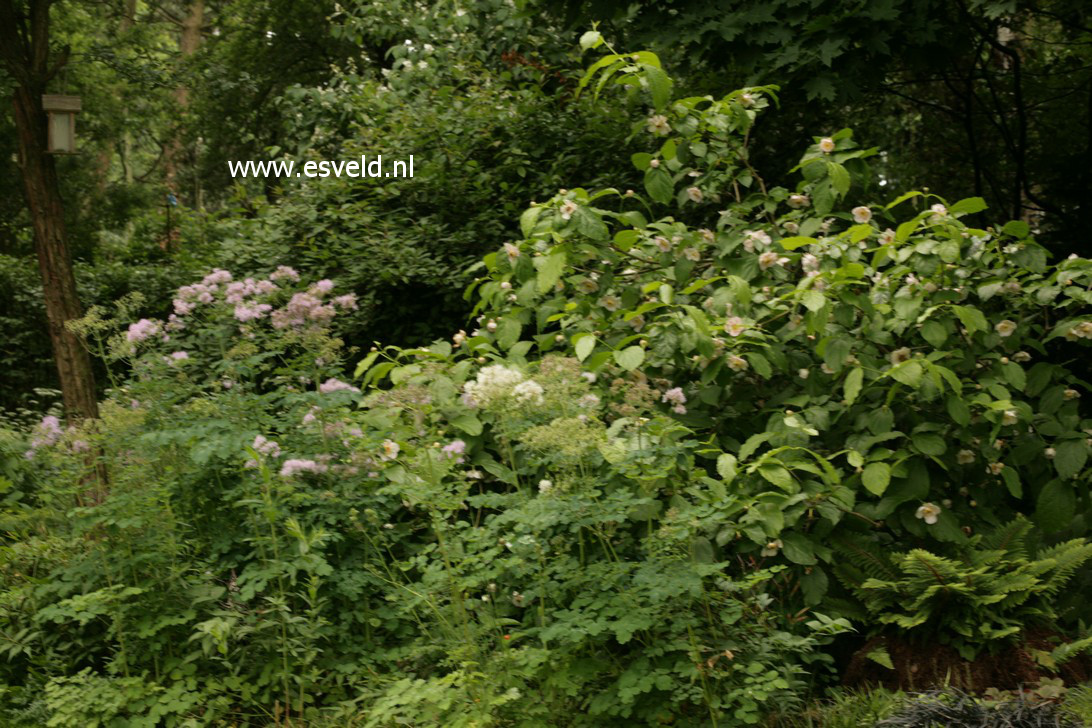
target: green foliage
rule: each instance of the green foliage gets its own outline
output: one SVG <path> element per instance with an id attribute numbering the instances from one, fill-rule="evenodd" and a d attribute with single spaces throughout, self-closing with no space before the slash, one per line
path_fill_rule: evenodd
<path id="1" fill-rule="evenodd" d="M 852 576 L 857 570 L 850 565 L 838 571 L 847 577 L 853 590 L 880 624 L 891 625 L 899 632 L 925 643 L 951 644 L 969 661 L 981 650 L 1016 638 L 1027 628 L 1052 624 L 1057 616 L 1054 605 L 1059 593 L 1082 564 L 1092 557 L 1092 545 L 1079 538 L 1052 546 L 1032 555 L 1024 542 L 1031 524 L 1021 518 L 992 532 L 988 537 L 974 536 L 955 558 L 946 558 L 921 549 L 889 555 L 891 576 L 858 581 Z"/>
<path id="2" fill-rule="evenodd" d="M 340 336 L 371 301 L 358 287 L 366 268 L 316 244 L 290 246 L 269 223 L 308 207 L 278 206 L 250 230 L 268 235 L 265 256 L 305 259 L 302 272 L 239 252 L 237 274 L 219 269 L 176 291 L 168 319 L 140 319 L 138 299 L 94 310 L 73 327 L 105 361 L 114 380 L 100 420 L 67 429 L 52 419 L 2 441 L 20 494 L 6 514 L 0 629 L 10 640 L 0 667 L 0 709 L 8 722 L 159 722 L 165 725 L 353 724 L 533 725 L 559 721 L 571 726 L 753 724 L 801 709 L 807 684 L 830 677 L 834 657 L 820 649 L 846 630 L 884 626 L 905 604 L 857 600 L 832 577 L 848 556 L 867 578 L 893 574 L 891 553 L 922 553 L 952 576 L 978 570 L 991 577 L 970 598 L 993 593 L 999 623 L 961 636 L 972 651 L 1026 619 L 1061 620 L 1086 594 L 1059 590 L 1086 557 L 1088 420 L 1079 409 L 1084 384 L 1063 362 L 1089 339 L 1088 296 L 1092 264 L 1078 257 L 1054 265 L 1020 225 L 979 230 L 960 219 L 983 208 L 977 197 L 950 203 L 918 191 L 844 211 L 848 194 L 867 189 L 869 149 L 858 147 L 849 130 L 814 138 L 797 167 L 802 179 L 792 188 L 767 185 L 750 160 L 750 136 L 777 89 L 753 86 L 721 97 L 671 97 L 657 59 L 611 53 L 586 77 L 585 112 L 608 127 L 632 113 L 635 151 L 604 162 L 631 165 L 617 187 L 566 187 L 511 219 L 513 243 L 498 235 L 467 292 L 477 327 L 418 348 L 374 347 L 361 357 Z M 441 80 L 415 61 L 381 93 L 434 99 Z M 420 205 L 456 173 L 435 170 L 420 181 Z M 354 192 L 335 181 L 313 193 L 352 208 Z M 976 535 L 1031 512 L 1013 533 L 1029 541 Z M 467 85 L 484 125 L 487 88 Z M 537 113 L 540 92 L 523 87 L 513 94 Z M 369 216 L 382 207 L 379 188 L 364 195 Z M 392 131 L 403 111 L 381 106 Z M 473 182 L 483 202 L 495 177 Z M 511 186 L 491 195 L 516 206 Z M 357 100 L 381 95 L 369 80 Z"/>

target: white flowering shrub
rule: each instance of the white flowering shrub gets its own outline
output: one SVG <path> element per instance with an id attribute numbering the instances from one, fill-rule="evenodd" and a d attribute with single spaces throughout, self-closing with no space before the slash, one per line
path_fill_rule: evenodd
<path id="1" fill-rule="evenodd" d="M 650 387 L 659 407 L 702 442 L 704 493 L 686 498 L 690 536 L 716 560 L 730 555 L 791 564 L 805 605 L 838 604 L 842 614 L 876 625 L 876 614 L 843 598 L 867 578 L 876 552 L 917 548 L 959 555 L 973 535 L 1026 514 L 1034 520 L 1036 542 L 1086 536 L 1092 515 L 1087 466 L 1092 424 L 1080 407 L 1089 387 L 1065 363 L 1087 356 L 1092 333 L 1092 261 L 1074 256 L 1052 265 L 1022 220 L 982 229 L 966 222 L 985 208 L 979 197 L 949 202 L 919 191 L 881 200 L 864 199 L 871 150 L 857 146 L 849 129 L 814 140 L 797 165 L 803 179 L 795 189 L 767 188 L 748 160 L 748 140 L 755 118 L 775 98 L 775 88 L 749 88 L 721 97 L 670 98 L 671 85 L 652 54 L 612 55 L 593 64 L 581 87 L 622 83 L 638 105 L 652 100 L 653 111 L 633 129 L 649 141 L 632 162 L 646 173 L 644 191 L 566 189 L 522 215 L 523 239 L 484 259 L 490 274 L 476 285 L 478 328 L 460 342 L 469 355 L 497 358 L 564 351 L 600 377 Z M 1070 610 L 1088 597 L 1080 588 L 1060 597 Z M 673 482 L 664 481 L 661 497 L 679 499 Z M 849 198 L 861 202 L 845 213 L 838 208 Z M 957 638 L 940 628 L 940 641 Z"/>

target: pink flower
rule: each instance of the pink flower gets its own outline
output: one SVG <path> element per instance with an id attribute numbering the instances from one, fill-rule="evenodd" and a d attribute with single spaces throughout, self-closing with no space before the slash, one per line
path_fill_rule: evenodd
<path id="1" fill-rule="evenodd" d="M 334 285 L 332 281 L 328 279 L 323 279 L 314 284 L 313 288 L 320 296 L 328 293 L 333 290 Z"/>
<path id="2" fill-rule="evenodd" d="M 280 471 L 280 475 L 287 478 L 303 472 L 322 473 L 328 471 L 328 466 L 313 460 L 301 459 L 289 459 L 284 462 Z"/>
<path id="3" fill-rule="evenodd" d="M 278 457 L 281 452 L 280 445 L 276 442 L 268 439 L 261 435 L 257 435 L 254 440 L 252 446 L 254 450 L 261 454 L 272 457 Z"/>
<path id="4" fill-rule="evenodd" d="M 142 319 L 137 322 L 130 325 L 127 332 L 127 340 L 132 343 L 137 343 L 145 340 L 159 333 L 159 322 L 148 319 Z"/>
<path id="5" fill-rule="evenodd" d="M 188 353 L 185 351 L 175 351 L 170 354 L 170 358 L 175 361 L 187 360 L 190 358 Z"/>
<path id="6" fill-rule="evenodd" d="M 456 463 L 460 463 L 464 462 L 464 458 L 462 456 L 466 448 L 466 443 L 461 439 L 459 440 L 455 440 L 442 448 L 442 452 L 450 458 L 454 458 Z"/>
<path id="7" fill-rule="evenodd" d="M 287 266 L 281 265 L 268 277 L 272 282 L 281 279 L 287 279 L 293 282 L 299 281 L 300 276 L 296 270 Z"/>
<path id="8" fill-rule="evenodd" d="M 350 293 L 337 297 L 333 301 L 336 305 L 344 309 L 353 310 L 357 310 L 357 300 L 355 294 Z"/>
<path id="9" fill-rule="evenodd" d="M 329 378 L 319 386 L 319 392 L 325 394 L 340 391 L 349 391 L 359 393 L 360 389 L 334 378 Z"/>
<path id="10" fill-rule="evenodd" d="M 686 403 L 687 399 L 681 387 L 675 387 L 664 392 L 662 396 L 662 402 L 677 405 L 682 405 Z"/>

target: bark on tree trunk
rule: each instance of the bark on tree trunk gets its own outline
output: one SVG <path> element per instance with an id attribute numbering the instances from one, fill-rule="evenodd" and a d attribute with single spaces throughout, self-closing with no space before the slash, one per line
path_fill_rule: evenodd
<path id="1" fill-rule="evenodd" d="M 31 217 L 50 333 L 67 419 L 71 422 L 86 418 L 97 418 L 98 412 L 93 372 L 89 355 L 78 338 L 66 328 L 66 323 L 82 315 L 67 245 L 63 208 L 54 161 L 47 151 L 47 116 L 41 108 L 41 98 L 48 80 L 64 62 L 64 58 L 51 69 L 49 65 L 48 0 L 32 0 L 29 5 L 29 26 L 16 13 L 11 0 L 4 0 L 0 7 L 0 46 L 4 46 L 3 58 L 17 84 L 13 94 L 14 117 L 18 136 L 19 159 L 27 202 Z"/>
<path id="2" fill-rule="evenodd" d="M 97 418 L 98 412 L 93 372 L 89 356 L 79 339 L 65 327 L 66 322 L 83 316 L 67 246 L 63 208 L 53 159 L 45 153 L 46 139 L 45 113 L 40 110 L 41 93 L 36 89 L 19 86 L 14 93 L 15 118 L 19 137 L 19 153 L 26 197 L 33 224 L 35 247 L 38 259 L 50 333 L 66 414 L 69 419 Z"/>
<path id="3" fill-rule="evenodd" d="M 201 34 L 204 23 L 204 0 L 192 0 L 188 5 L 188 12 L 180 24 L 179 52 L 184 62 L 196 52 L 200 45 L 202 38 Z M 180 138 L 183 129 L 179 129 L 168 142 L 164 157 L 166 185 L 171 192 L 178 195 L 177 175 L 182 149 Z M 173 91 L 180 114 L 184 115 L 189 106 L 189 89 L 185 84 L 181 84 Z"/>

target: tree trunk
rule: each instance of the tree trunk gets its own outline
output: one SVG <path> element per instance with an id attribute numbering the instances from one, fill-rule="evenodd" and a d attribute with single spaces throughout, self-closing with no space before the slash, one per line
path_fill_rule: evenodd
<path id="1" fill-rule="evenodd" d="M 204 23 L 204 0 L 191 0 L 187 7 L 188 12 L 180 24 L 179 52 L 183 63 L 193 55 L 199 47 L 202 39 L 202 30 Z M 177 181 L 178 170 L 182 149 L 180 138 L 184 130 L 180 127 L 168 142 L 164 158 L 166 187 L 177 196 L 179 192 Z M 174 94 L 180 117 L 184 117 L 189 105 L 189 88 L 184 82 L 175 88 Z"/>
<path id="2" fill-rule="evenodd" d="M 13 95 L 14 117 L 18 138 L 19 159 L 26 198 L 32 221 L 35 247 L 39 263 L 50 334 L 67 418 L 70 422 L 99 416 L 91 359 L 78 337 L 66 329 L 66 323 L 82 315 L 67 244 L 63 208 L 54 161 L 47 151 L 47 115 L 41 108 L 41 98 L 47 82 L 64 60 L 50 70 L 48 62 L 48 1 L 32 0 L 29 9 L 30 30 L 19 19 L 10 0 L 3 0 L 0 13 L 0 45 L 6 45 L 4 59 L 17 83 Z M 16 28 L 25 29 L 21 35 Z"/>

